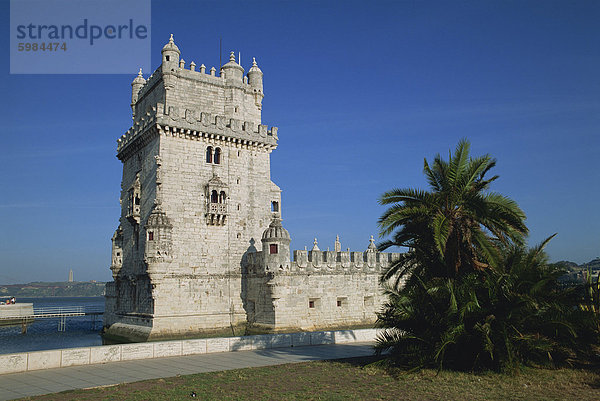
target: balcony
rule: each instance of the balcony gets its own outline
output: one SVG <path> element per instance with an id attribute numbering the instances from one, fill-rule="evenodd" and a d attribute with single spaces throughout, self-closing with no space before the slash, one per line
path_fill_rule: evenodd
<path id="1" fill-rule="evenodd" d="M 227 204 L 217 203 L 209 203 L 207 206 L 207 212 L 208 214 L 221 215 L 226 215 L 227 213 Z"/>
<path id="2" fill-rule="evenodd" d="M 207 225 L 224 225 L 225 223 L 227 212 L 227 204 L 223 203 L 207 203 L 207 211 L 206 215 L 207 219 Z"/>

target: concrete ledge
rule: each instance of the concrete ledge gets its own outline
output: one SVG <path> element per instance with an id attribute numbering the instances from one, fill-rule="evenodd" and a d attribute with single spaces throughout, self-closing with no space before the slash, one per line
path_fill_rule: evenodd
<path id="1" fill-rule="evenodd" d="M 207 352 L 207 339 L 195 339 L 193 340 L 182 340 L 182 355 L 186 355 L 203 354 Z"/>
<path id="2" fill-rule="evenodd" d="M 280 334 L 278 335 L 273 335 L 270 339 L 270 347 L 268 348 L 280 348 L 291 347 L 294 345 L 292 340 L 294 335 L 290 334 Z"/>
<path id="3" fill-rule="evenodd" d="M 182 355 L 182 341 L 165 341 L 163 342 L 156 342 L 152 343 L 153 345 L 153 357 L 156 358 L 161 357 L 178 356 Z"/>
<path id="4" fill-rule="evenodd" d="M 60 366 L 62 367 L 78 365 L 85 365 L 90 363 L 91 348 L 74 348 L 72 349 L 66 349 L 62 350 L 61 355 L 61 361 Z"/>
<path id="5" fill-rule="evenodd" d="M 108 345 L 106 346 L 98 346 L 90 348 L 90 363 L 93 364 L 112 362 L 116 362 L 121 360 L 121 355 L 122 345 Z"/>
<path id="6" fill-rule="evenodd" d="M 328 344 L 338 344 L 371 341 L 375 340 L 379 330 L 375 329 L 306 332 L 257 335 L 249 336 L 150 342 L 112 345 L 19 353 L 0 355 L 0 374 L 12 373 L 71 366 L 106 363 L 139 359 L 148 359 L 164 357 L 245 350 L 293 347 Z"/>
<path id="7" fill-rule="evenodd" d="M 27 371 L 27 363 L 28 353 L 19 353 L 17 354 L 10 354 L 0 355 L 0 373 L 11 373 Z"/>
<path id="8" fill-rule="evenodd" d="M 292 336 L 292 346 L 304 346 L 311 345 L 310 338 L 311 340 L 311 333 L 309 332 L 302 332 L 298 333 L 293 333 Z"/>
<path id="9" fill-rule="evenodd" d="M 333 344 L 335 343 L 335 339 L 334 332 L 329 331 L 325 331 L 323 332 L 314 332 L 310 333 L 310 341 L 311 345 L 316 345 Z"/>
<path id="10" fill-rule="evenodd" d="M 149 359 L 154 357 L 154 348 L 152 343 L 133 343 L 131 344 L 125 344 L 121 345 L 121 361 L 129 360 L 144 359 Z"/>
<path id="11" fill-rule="evenodd" d="M 211 339 L 206 339 L 206 353 L 222 352 L 226 352 L 230 351 L 229 342 L 229 338 L 209 338 Z"/>
<path id="12" fill-rule="evenodd" d="M 254 342 L 256 336 L 248 336 L 246 337 L 233 337 L 229 338 L 229 350 L 231 351 L 250 350 L 255 349 Z"/>
<path id="13" fill-rule="evenodd" d="M 55 350 L 32 352 L 28 353 L 28 357 L 27 370 L 36 370 L 43 369 L 56 368 L 61 366 L 61 358 L 62 350 Z"/>

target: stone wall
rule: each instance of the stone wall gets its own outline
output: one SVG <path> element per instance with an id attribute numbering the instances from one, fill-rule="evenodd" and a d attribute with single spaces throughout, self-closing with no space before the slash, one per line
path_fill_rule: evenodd
<path id="1" fill-rule="evenodd" d="M 264 262 L 264 250 L 249 256 L 249 264 L 247 278 L 247 301 L 248 319 L 253 323 L 268 326 L 278 330 L 287 330 L 295 328 L 305 330 L 333 327 L 353 326 L 374 323 L 378 312 L 386 299 L 379 284 L 379 275 L 400 255 L 396 253 L 380 253 L 373 249 L 365 252 L 305 251 L 294 251 L 294 258 L 293 262 L 283 260 L 277 267 Z M 285 258 L 285 247 L 282 246 Z"/>

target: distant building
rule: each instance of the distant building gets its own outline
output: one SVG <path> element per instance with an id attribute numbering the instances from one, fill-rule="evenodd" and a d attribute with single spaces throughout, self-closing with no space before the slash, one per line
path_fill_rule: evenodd
<path id="1" fill-rule="evenodd" d="M 319 249 L 316 239 L 311 250 L 295 250 L 290 261 L 290 235 L 282 225 L 281 189 L 270 179 L 270 153 L 278 146 L 278 130 L 262 124 L 263 74 L 255 60 L 246 75 L 233 54 L 216 76 L 216 69 L 190 63 L 188 69 L 172 37 L 162 50 L 162 63 L 147 80 L 139 73 L 132 83 L 133 126 L 118 139 L 117 156 L 123 164 L 120 223 L 112 238 L 112 282 L 106 283 L 105 335 L 136 340 L 143 340 L 183 336 L 251 324 L 275 330 L 305 330 L 373 323 L 385 298 L 378 283 L 379 275 L 398 254 L 379 253 L 372 238 L 365 252 L 342 251 L 338 237 L 332 251 Z M 307 143 L 307 151 L 318 144 Z M 318 197 L 319 189 L 314 187 L 314 196 Z"/>
<path id="2" fill-rule="evenodd" d="M 73 271 L 74 270 L 70 269 L 68 278 L 68 282 L 73 282 Z"/>

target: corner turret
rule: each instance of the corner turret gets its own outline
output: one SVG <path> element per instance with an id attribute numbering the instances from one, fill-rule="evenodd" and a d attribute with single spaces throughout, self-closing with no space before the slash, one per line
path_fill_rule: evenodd
<path id="1" fill-rule="evenodd" d="M 289 246 L 291 238 L 288 232 L 282 225 L 280 216 L 275 216 L 269 226 L 264 232 L 262 236 L 262 245 L 263 265 L 267 271 L 289 270 L 290 266 L 290 253 Z"/>
<path id="2" fill-rule="evenodd" d="M 253 57 L 253 64 L 249 71 L 247 75 L 248 77 L 248 82 L 253 89 L 255 100 L 255 104 L 261 109 L 262 100 L 264 96 L 263 91 L 263 74 L 261 70 L 258 66 L 256 61 Z"/>
<path id="3" fill-rule="evenodd" d="M 139 97 L 139 93 L 142 87 L 145 85 L 146 81 L 143 77 L 141 67 L 138 73 L 138 74 L 131 84 L 132 88 L 132 101 L 131 99 L 132 115 L 133 119 L 135 119 L 135 104 L 136 104 Z"/>
<path id="4" fill-rule="evenodd" d="M 163 73 L 168 73 L 176 71 L 179 66 L 179 58 L 181 53 L 179 49 L 175 43 L 174 44 L 173 34 L 171 34 L 169 41 L 163 48 L 161 52 L 162 54 L 162 69 Z"/>
<path id="5" fill-rule="evenodd" d="M 224 75 L 228 83 L 242 84 L 244 72 L 244 70 L 235 60 L 235 56 L 233 51 L 230 52 L 230 58 L 229 62 L 221 67 L 221 75 Z"/>

